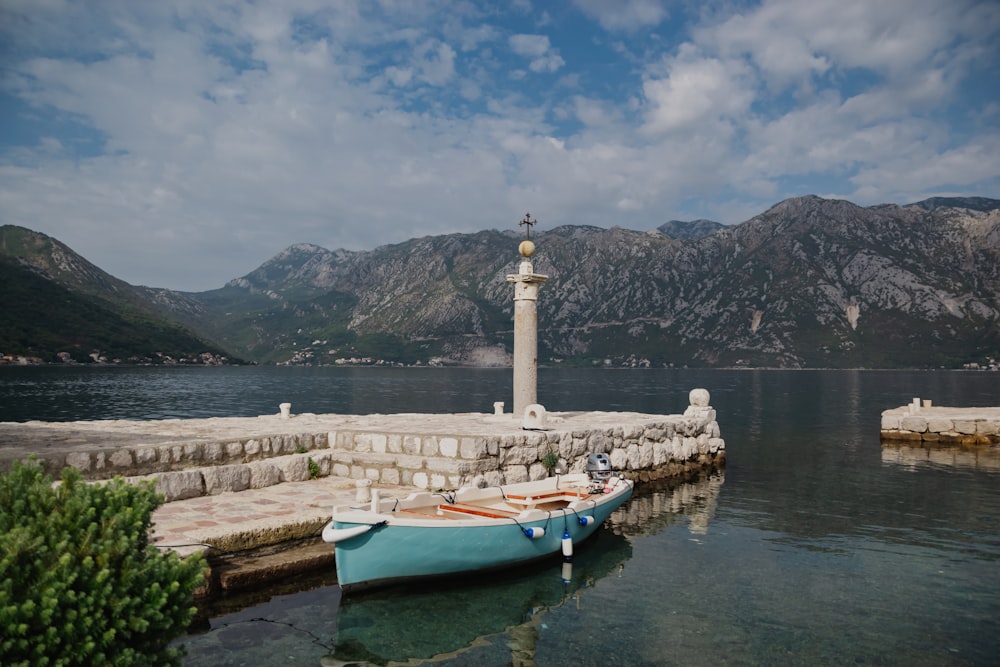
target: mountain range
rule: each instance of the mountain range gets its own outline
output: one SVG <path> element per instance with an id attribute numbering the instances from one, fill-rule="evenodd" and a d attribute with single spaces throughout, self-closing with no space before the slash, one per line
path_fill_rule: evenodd
<path id="1" fill-rule="evenodd" d="M 539 289 L 539 363 L 564 365 L 833 368 L 954 367 L 1000 355 L 1000 200 L 977 197 L 934 198 L 907 205 L 858 206 L 848 201 L 806 196 L 785 200 L 741 224 L 729 226 L 707 220 L 671 221 L 649 231 L 567 225 L 535 234 L 534 271 L 550 277 Z M 82 361 L 94 359 L 158 362 L 165 358 L 199 363 L 243 360 L 261 363 L 417 363 L 501 366 L 511 363 L 513 291 L 505 276 L 517 272 L 519 233 L 493 230 L 419 238 L 366 251 L 331 250 L 308 244 L 293 244 L 250 273 L 215 290 L 194 293 L 128 285 L 97 268 L 53 238 L 9 224 L 0 228 L 0 265 L 6 304 L 0 313 L 0 353 Z"/>

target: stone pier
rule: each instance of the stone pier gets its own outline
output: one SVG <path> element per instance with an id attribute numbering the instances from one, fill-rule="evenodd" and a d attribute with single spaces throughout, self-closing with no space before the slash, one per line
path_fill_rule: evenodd
<path id="1" fill-rule="evenodd" d="M 932 401 L 914 398 L 910 404 L 884 411 L 881 418 L 881 439 L 887 441 L 912 441 L 953 445 L 991 445 L 1000 444 L 1000 407 L 934 407 Z"/>
<path id="2" fill-rule="evenodd" d="M 561 470 L 583 471 L 588 453 L 607 453 L 614 469 L 642 482 L 677 475 L 696 469 L 723 465 L 726 449 L 707 391 L 698 388 L 690 393 L 691 404 L 683 414 L 665 415 L 611 412 L 534 413 L 529 424 L 508 414 L 483 414 L 299 415 L 179 420 L 0 423 L 0 470 L 9 469 L 11 461 L 36 456 L 53 475 L 66 466 L 77 468 L 91 480 L 121 476 L 138 479 L 153 479 L 168 501 L 265 487 L 280 483 L 329 476 L 423 489 L 452 489 L 464 485 L 501 485 L 546 477 L 556 460 Z"/>

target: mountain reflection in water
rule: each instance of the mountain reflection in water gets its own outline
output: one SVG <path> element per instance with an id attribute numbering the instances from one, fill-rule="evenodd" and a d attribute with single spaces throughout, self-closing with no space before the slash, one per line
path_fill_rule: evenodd
<path id="1" fill-rule="evenodd" d="M 336 586 L 277 597 L 264 604 L 212 620 L 208 633 L 186 637 L 182 642 L 187 651 L 186 665 L 266 664 L 291 661 L 302 664 L 308 654 L 315 655 L 315 662 L 326 666 L 413 665 L 435 663 L 462 664 L 463 655 L 475 648 L 509 651 L 510 665 L 532 667 L 537 643 L 545 640 L 545 614 L 560 607 L 581 610 L 587 605 L 587 593 L 605 578 L 620 575 L 632 555 L 632 537 L 650 535 L 683 521 L 694 534 L 706 532 L 724 479 L 721 472 L 686 482 L 675 481 L 641 486 L 636 496 L 618 510 L 593 537 L 577 547 L 571 563 L 561 563 L 558 558 L 504 572 L 410 584 L 342 598 Z"/>

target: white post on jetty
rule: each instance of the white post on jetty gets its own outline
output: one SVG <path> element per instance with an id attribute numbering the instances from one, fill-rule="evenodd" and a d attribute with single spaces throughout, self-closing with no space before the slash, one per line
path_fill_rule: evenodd
<path id="1" fill-rule="evenodd" d="M 530 219 L 530 214 L 526 214 L 525 219 L 518 224 L 527 226 L 526 239 L 519 244 L 519 251 L 522 257 L 518 273 L 507 275 L 506 280 L 514 284 L 514 345 L 513 368 L 513 414 L 516 420 L 522 418 L 526 407 L 537 403 L 537 302 L 539 286 L 549 278 L 545 275 L 535 274 L 530 259 L 535 251 L 535 245 L 530 239 L 530 228 L 538 221 Z"/>

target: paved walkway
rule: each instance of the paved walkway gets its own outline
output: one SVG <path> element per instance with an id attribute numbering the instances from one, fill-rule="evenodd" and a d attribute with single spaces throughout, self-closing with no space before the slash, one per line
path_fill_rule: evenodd
<path id="1" fill-rule="evenodd" d="M 329 521 L 333 505 L 353 503 L 357 493 L 355 480 L 338 477 L 326 477 L 302 482 L 286 482 L 263 488 L 187 499 L 164 504 L 153 513 L 152 544 L 162 548 L 170 548 L 183 556 L 210 549 L 207 545 L 223 552 L 234 552 L 279 544 L 319 535 L 323 527 Z M 404 496 L 417 489 L 378 485 L 382 497 Z"/>

